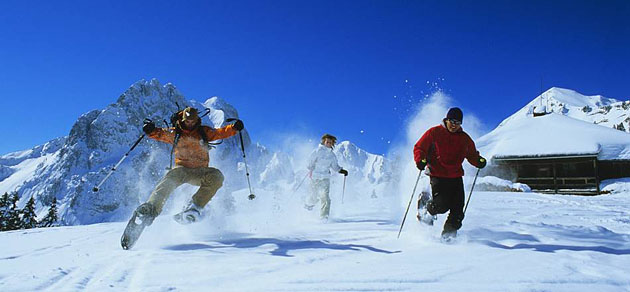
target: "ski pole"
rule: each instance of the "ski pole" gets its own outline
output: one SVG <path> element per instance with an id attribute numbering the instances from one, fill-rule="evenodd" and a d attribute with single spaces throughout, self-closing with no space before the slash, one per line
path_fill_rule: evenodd
<path id="1" fill-rule="evenodd" d="M 346 176 L 344 176 L 343 186 L 342 195 L 342 205 L 344 201 L 345 190 L 346 180 Z"/>
<path id="2" fill-rule="evenodd" d="M 106 181 L 117 168 L 125 159 L 129 154 L 140 142 L 145 136 L 147 134 L 142 134 L 133 145 L 128 152 L 124 154 L 124 155 L 118 162 L 110 171 L 106 176 L 98 185 L 93 188 L 93 192 L 98 192 L 103 183 Z"/>
<path id="3" fill-rule="evenodd" d="M 398 234 L 397 238 L 399 238 L 403 227 L 405 222 L 406 217 L 408 213 L 411 203 L 415 194 L 416 189 L 422 173 L 422 171 L 419 172 L 419 173 L 413 189 L 406 211 L 402 220 L 402 221 Z"/>
<path id="4" fill-rule="evenodd" d="M 250 194 L 248 197 L 249 200 L 253 200 L 256 197 L 252 191 L 250 180 L 250 175 L 248 170 L 248 166 L 246 160 L 246 156 L 244 148 L 244 144 L 243 140 L 242 133 L 243 132 L 239 131 L 239 135 L 240 139 L 241 147 L 243 155 L 244 165 L 245 163 L 246 175 Z"/>
<path id="5" fill-rule="evenodd" d="M 244 143 L 242 135 L 242 131 L 239 131 L 239 133 L 241 148 L 243 154 L 243 158 L 245 166 L 247 180 L 250 193 L 248 197 L 249 200 L 253 200 L 256 197 L 252 191 L 249 174 L 248 167 L 246 160 L 246 156 L 244 147 Z M 230 118 L 226 119 L 226 122 L 236 121 L 238 119 L 233 118 Z"/>
<path id="6" fill-rule="evenodd" d="M 294 192 L 297 192 L 305 180 L 308 176 L 309 173 L 307 172 L 306 174 L 297 187 L 297 188 L 294 189 Z"/>
<path id="7" fill-rule="evenodd" d="M 478 175 L 480 170 L 480 168 L 478 168 L 478 169 L 475 176 L 473 183 L 471 187 L 470 193 L 465 206 L 463 212 L 464 216 L 467 208 L 472 195 L 473 191 L 476 181 Z"/>

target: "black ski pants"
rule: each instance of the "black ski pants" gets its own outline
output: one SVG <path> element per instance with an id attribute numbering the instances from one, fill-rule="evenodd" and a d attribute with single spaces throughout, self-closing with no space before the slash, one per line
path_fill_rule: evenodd
<path id="1" fill-rule="evenodd" d="M 463 212 L 465 197 L 463 182 L 462 177 L 456 178 L 449 178 L 431 177 L 430 181 L 432 193 L 432 198 L 427 205 L 427 211 L 432 215 L 443 214 L 450 210 L 450 211 L 444 226 L 444 232 L 450 232 L 455 231 L 461 228 L 464 216 Z"/>

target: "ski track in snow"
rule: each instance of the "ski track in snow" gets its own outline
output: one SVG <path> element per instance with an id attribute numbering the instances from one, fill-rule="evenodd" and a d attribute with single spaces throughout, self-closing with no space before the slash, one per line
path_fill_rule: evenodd
<path id="1" fill-rule="evenodd" d="M 134 249 L 126 252 L 119 247 L 119 239 L 125 223 L 107 223 L 91 225 L 15 231 L 0 233 L 0 291 L 452 291 L 630 291 L 630 233 L 628 203 L 630 199 L 627 193 L 594 197 L 560 196 L 529 193 L 475 192 L 462 229 L 456 241 L 448 245 L 440 242 L 439 235 L 445 216 L 441 214 L 433 227 L 426 227 L 415 221 L 415 210 L 410 211 L 400 239 L 396 239 L 400 220 L 388 218 L 389 211 L 375 209 L 387 198 L 381 198 L 362 205 L 356 204 L 333 205 L 335 216 L 327 223 L 307 220 L 297 227 L 285 228 L 272 218 L 251 222 L 260 213 L 236 214 L 221 219 L 242 222 L 250 219 L 250 225 L 222 229 L 212 225 L 213 216 L 194 226 L 180 226 L 170 220 L 169 216 L 161 216 L 147 229 Z"/>

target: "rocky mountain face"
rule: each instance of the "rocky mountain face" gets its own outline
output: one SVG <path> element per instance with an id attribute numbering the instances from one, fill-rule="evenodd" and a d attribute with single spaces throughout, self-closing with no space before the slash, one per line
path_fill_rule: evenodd
<path id="1" fill-rule="evenodd" d="M 70 225 L 126 220 L 137 205 L 146 200 L 157 182 L 165 173 L 170 161 L 171 145 L 144 138 L 96 193 L 92 190 L 110 171 L 142 134 L 142 126 L 144 118 L 150 118 L 160 127 L 165 127 L 163 120 L 167 120 L 180 107 L 192 106 L 201 110 L 210 109 L 209 114 L 203 118 L 203 123 L 217 128 L 226 125 L 227 118 L 239 118 L 237 110 L 221 98 L 213 97 L 202 103 L 185 99 L 173 84 L 161 85 L 156 79 L 148 81 L 142 80 L 135 83 L 120 96 L 117 101 L 104 109 L 91 111 L 78 118 L 68 136 L 55 139 L 30 150 L 11 153 L 0 156 L 0 193 L 17 191 L 20 196 L 19 206 L 23 206 L 30 197 L 35 197 L 38 203 L 38 215 L 45 212 L 53 197 L 57 198 L 62 223 Z M 280 151 L 272 152 L 262 145 L 252 143 L 246 128 L 242 133 L 252 185 L 263 187 L 281 180 L 291 184 L 295 179 L 295 159 Z M 219 168 L 226 178 L 220 193 L 229 193 L 247 187 L 239 134 L 224 140 L 210 151 L 210 166 Z M 367 153 L 349 142 L 342 142 L 336 150 L 341 164 L 346 165 L 353 174 L 374 185 L 386 183 L 391 176 L 389 163 L 384 157 Z"/>

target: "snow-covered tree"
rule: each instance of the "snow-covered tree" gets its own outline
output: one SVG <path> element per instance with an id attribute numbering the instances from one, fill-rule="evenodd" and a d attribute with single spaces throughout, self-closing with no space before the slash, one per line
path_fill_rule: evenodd
<path id="1" fill-rule="evenodd" d="M 1 197 L 0 198 L 0 231 L 4 231 L 7 230 L 8 224 L 8 216 L 9 202 L 9 198 L 8 193 L 4 192 L 6 193 Z"/>
<path id="2" fill-rule="evenodd" d="M 8 206 L 9 204 L 8 209 L 6 213 L 7 217 L 6 224 L 6 230 L 14 230 L 19 229 L 21 228 L 20 211 L 17 207 L 17 201 L 19 200 L 17 192 L 15 192 L 9 197 Z"/>
<path id="3" fill-rule="evenodd" d="M 32 196 L 21 211 L 21 228 L 28 229 L 37 227 L 37 220 L 35 212 L 35 201 L 33 197 Z"/>
<path id="4" fill-rule="evenodd" d="M 55 196 L 54 198 L 53 196 L 51 205 L 45 217 L 39 222 L 39 226 L 42 227 L 50 227 L 55 225 L 58 219 L 57 209 L 56 204 L 57 202 Z"/>
<path id="5" fill-rule="evenodd" d="M 618 130 L 623 131 L 625 132 L 626 130 L 623 124 L 624 123 L 620 123 L 617 125 L 615 125 L 612 127 Z"/>

